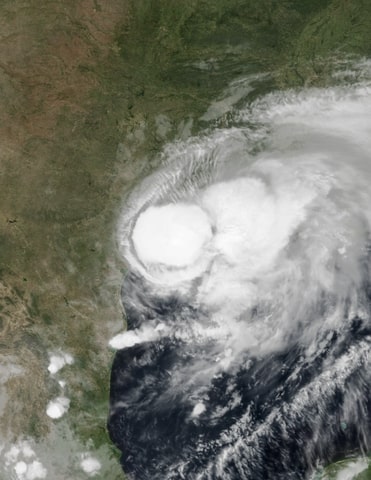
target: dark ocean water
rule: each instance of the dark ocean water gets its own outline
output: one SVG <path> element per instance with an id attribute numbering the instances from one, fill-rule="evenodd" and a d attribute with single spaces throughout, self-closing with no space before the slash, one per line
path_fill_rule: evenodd
<path id="1" fill-rule="evenodd" d="M 318 460 L 331 461 L 353 450 L 367 449 L 370 432 L 370 377 L 367 354 L 371 338 L 371 323 L 355 316 L 341 335 L 334 330 L 325 340 L 323 347 L 310 362 L 304 361 L 305 353 L 300 344 L 292 345 L 288 350 L 262 358 L 247 355 L 233 374 L 226 372 L 210 380 L 208 388 L 203 390 L 203 395 L 207 400 L 207 410 L 192 419 L 193 401 L 192 395 L 198 386 L 191 383 L 174 391 L 170 388 L 171 376 L 197 358 L 201 363 L 212 349 L 207 343 L 190 349 L 179 340 L 170 337 L 120 350 L 116 355 L 111 378 L 111 404 L 115 406 L 109 421 L 110 435 L 123 454 L 121 462 L 126 473 L 138 479 L 190 478 L 226 479 L 293 479 L 306 478 Z M 145 295 L 140 299 L 153 313 L 147 317 L 128 308 L 129 325 L 160 321 L 172 325 L 181 318 L 196 319 L 199 313 L 175 298 L 163 300 Z M 349 352 L 360 350 L 364 352 L 351 372 L 339 372 L 337 378 L 329 380 L 333 385 L 317 384 L 319 378 L 326 375 L 327 362 L 336 363 L 348 362 Z M 132 274 L 124 280 L 123 300 L 133 286 L 138 287 L 139 279 Z M 211 460 L 223 455 L 223 449 L 228 449 L 229 455 L 223 459 L 223 471 Z"/>
<path id="2" fill-rule="evenodd" d="M 358 67 L 362 79 L 330 88 L 270 93 L 232 112 L 234 121 L 229 129 L 211 129 L 190 141 L 172 144 L 165 149 L 163 167 L 135 190 L 126 205 L 119 230 L 119 241 L 130 270 L 123 282 L 122 299 L 128 321 L 128 331 L 114 339 L 113 344 L 118 349 L 112 369 L 109 427 L 111 438 L 122 452 L 121 465 L 130 479 L 286 480 L 310 478 L 316 468 L 354 452 L 368 452 L 370 436 L 370 390 L 371 298 L 370 279 L 371 187 L 371 94 L 368 63 Z"/>

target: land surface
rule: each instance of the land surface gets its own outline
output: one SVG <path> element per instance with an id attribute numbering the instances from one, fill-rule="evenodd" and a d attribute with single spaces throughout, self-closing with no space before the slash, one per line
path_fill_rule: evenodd
<path id="1" fill-rule="evenodd" d="M 209 124 L 201 117 L 232 80 L 249 73 L 264 72 L 271 74 L 264 89 L 327 84 L 334 63 L 350 55 L 371 55 L 371 3 L 367 1 L 332 0 L 214 0 L 192 0 L 185 2 L 174 0 L 68 0 L 64 1 L 4 0 L 0 4 L 0 138 L 0 359 L 6 373 L 2 379 L 0 436 L 6 446 L 22 437 L 33 438 L 42 450 L 61 459 L 54 471 L 53 478 L 67 478 L 62 466 L 67 455 L 73 459 L 73 451 L 93 450 L 105 465 L 96 478 L 123 478 L 114 448 L 110 445 L 105 426 L 108 407 L 109 375 L 113 352 L 107 346 L 110 337 L 125 326 L 120 299 L 120 287 L 125 265 L 116 244 L 116 226 L 126 195 L 132 187 L 159 164 L 161 147 L 168 141 L 189 136 Z M 60 350 L 70 352 L 76 361 L 62 373 L 72 407 L 62 420 L 53 420 L 45 414 L 48 401 L 61 393 L 58 385 L 48 372 L 49 354 Z M 211 120 L 220 124 L 229 122 L 227 116 L 219 115 Z"/>

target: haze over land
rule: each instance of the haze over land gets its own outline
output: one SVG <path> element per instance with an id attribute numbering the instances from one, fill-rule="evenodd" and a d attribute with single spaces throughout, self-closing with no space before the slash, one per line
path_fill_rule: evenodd
<path id="1" fill-rule="evenodd" d="M 25 437 L 35 452 L 34 461 L 40 461 L 51 477 L 65 479 L 67 466 L 75 469 L 74 478 L 87 478 L 80 464 L 94 452 L 103 466 L 96 478 L 123 478 L 105 430 L 112 351 L 107 346 L 112 335 L 120 332 L 124 323 L 119 291 L 126 266 L 117 249 L 116 240 L 117 225 L 127 193 L 161 163 L 159 153 L 166 142 L 196 134 L 211 121 L 222 127 L 228 126 L 229 106 L 240 99 L 240 85 L 232 81 L 246 73 L 271 73 L 259 92 L 292 86 L 331 84 L 330 74 L 334 64 L 346 55 L 369 55 L 371 42 L 370 5 L 369 1 L 247 1 L 231 0 L 176 2 L 161 0 L 99 2 L 95 1 L 2 1 L 0 52 L 1 135 L 2 143 L 0 170 L 1 367 L 3 391 L 0 401 L 3 457 L 15 444 L 20 452 L 17 460 L 2 463 L 7 476 L 19 462 L 24 462 L 22 441 Z M 57 422 L 47 414 L 48 405 L 59 398 L 70 399 L 68 412 Z M 75 360 L 53 375 L 48 369 L 52 356 L 67 354 Z"/>

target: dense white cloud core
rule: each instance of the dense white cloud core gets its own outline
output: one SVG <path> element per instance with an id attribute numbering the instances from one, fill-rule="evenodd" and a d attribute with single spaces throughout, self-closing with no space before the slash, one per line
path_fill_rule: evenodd
<path id="1" fill-rule="evenodd" d="M 133 233 L 133 240 L 134 246 L 141 260 L 145 263 L 158 263 L 173 267 L 182 267 L 191 264 L 196 261 L 200 254 L 203 246 L 207 243 L 211 236 L 211 225 L 207 216 L 203 210 L 197 206 L 184 204 L 171 204 L 158 207 L 151 207 L 141 213 L 136 223 Z"/>
<path id="2" fill-rule="evenodd" d="M 176 292 L 212 314 L 212 329 L 193 324 L 197 337 L 211 337 L 220 343 L 221 363 L 230 347 L 234 358 L 242 351 L 257 349 L 262 352 L 278 349 L 294 335 L 296 328 L 309 344 L 320 331 L 343 322 L 345 297 L 354 301 L 353 311 L 362 310 L 356 293 L 363 280 L 359 263 L 369 239 L 371 224 L 369 179 L 371 175 L 370 151 L 371 147 L 371 83 L 366 80 L 352 86 L 271 93 L 236 113 L 240 127 L 220 129 L 189 141 L 168 146 L 163 167 L 148 178 L 132 193 L 122 217 L 119 242 L 130 268 L 147 280 L 150 287 L 161 296 Z M 140 330 L 124 340 L 137 343 L 158 337 L 159 333 Z M 316 309 L 324 297 L 330 299 L 326 321 L 317 321 Z M 175 335 L 181 335 L 179 327 Z"/>
<path id="3" fill-rule="evenodd" d="M 155 473 L 147 478 L 227 479 L 276 478 L 273 467 L 281 462 L 288 471 L 295 467 L 291 458 L 316 463 L 319 450 L 327 460 L 327 447 L 335 453 L 337 440 L 348 435 L 369 440 L 370 331 L 371 187 L 371 62 L 365 63 L 349 85 L 345 82 L 331 87 L 271 92 L 233 111 L 227 128 L 213 128 L 186 142 L 175 142 L 164 149 L 162 167 L 141 182 L 128 198 L 120 222 L 118 243 L 130 271 L 123 284 L 123 301 L 131 329 L 110 341 L 111 347 L 127 349 L 114 371 L 117 407 L 123 417 L 112 415 L 127 463 L 141 477 L 146 468 Z M 174 456 L 169 455 L 171 441 L 145 464 L 148 437 L 154 446 L 163 437 L 162 422 L 170 402 L 174 403 L 179 429 L 174 425 Z M 363 464 L 351 464 L 340 480 L 361 471 Z M 153 423 L 153 432 L 141 432 L 146 418 Z M 277 478 L 303 478 L 303 471 L 295 475 L 277 474 Z M 183 434 L 187 452 L 177 450 Z M 350 425 L 344 434 L 340 422 Z M 138 457 L 131 456 L 138 444 Z M 132 441 L 135 449 L 126 452 Z M 305 431 L 305 442 L 299 441 Z M 265 468 L 273 468 L 267 476 Z M 282 460 L 275 460 L 276 451 Z"/>

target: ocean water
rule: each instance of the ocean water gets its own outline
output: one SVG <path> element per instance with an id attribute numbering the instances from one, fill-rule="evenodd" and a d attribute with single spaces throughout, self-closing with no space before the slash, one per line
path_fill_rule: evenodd
<path id="1" fill-rule="evenodd" d="M 310 478 L 318 467 L 350 454 L 368 452 L 371 431 L 370 407 L 371 286 L 370 282 L 371 182 L 371 63 L 367 60 L 338 70 L 329 87 L 270 92 L 260 96 L 252 95 L 258 76 L 236 79 L 239 95 L 216 100 L 205 115 L 205 129 L 195 137 L 169 144 L 163 149 L 161 167 L 135 188 L 124 205 L 118 228 L 118 244 L 129 270 L 122 284 L 122 299 L 129 330 L 111 339 L 111 346 L 118 349 L 112 369 L 109 426 L 111 438 L 122 452 L 121 462 L 127 477 L 136 480 L 217 480 L 294 480 Z M 219 119 L 228 113 L 228 123 Z"/>

